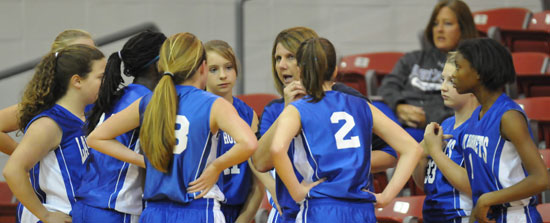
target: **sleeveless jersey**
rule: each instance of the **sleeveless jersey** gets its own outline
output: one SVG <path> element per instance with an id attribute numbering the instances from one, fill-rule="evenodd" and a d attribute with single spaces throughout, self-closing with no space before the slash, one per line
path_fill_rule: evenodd
<path id="1" fill-rule="evenodd" d="M 247 161 L 241 163 L 224 170 L 221 174 L 217 184 L 225 195 L 226 199 L 225 204 L 232 205 L 240 205 L 244 204 L 249 194 L 252 183 L 252 174 Z M 251 108 L 238 98 L 233 97 L 233 105 L 242 119 L 249 125 L 251 125 L 253 120 L 254 112 Z M 218 155 L 220 156 L 231 149 L 235 143 L 234 139 L 228 134 L 219 129 L 218 134 Z"/>
<path id="2" fill-rule="evenodd" d="M 326 177 L 326 181 L 311 189 L 306 198 L 322 198 L 327 197 L 341 199 L 360 199 L 375 202 L 375 196 L 371 193 L 367 192 L 369 185 L 372 129 L 372 115 L 367 101 L 361 98 L 334 91 L 327 91 L 322 100 L 316 103 L 309 102 L 310 97 L 308 96 L 291 103 L 299 111 L 302 127 L 298 136 L 294 138 L 294 151 L 293 164 L 307 182 L 313 182 Z"/>
<path id="3" fill-rule="evenodd" d="M 479 116 L 481 109 L 481 105 L 473 112 L 461 137 L 459 143 L 464 151 L 463 152 L 465 164 L 472 190 L 472 196 L 474 205 L 481 195 L 488 192 L 499 190 L 512 186 L 522 180 L 528 175 L 525 169 L 523 168 L 521 159 L 512 143 L 502 137 L 500 130 L 501 119 L 504 113 L 510 110 L 515 110 L 520 112 L 525 116 L 523 111 L 520 106 L 503 93 L 494 103 L 480 120 Z M 499 219 L 506 214 L 506 208 L 513 207 L 524 207 L 528 209 L 535 209 L 536 199 L 535 196 L 499 205 L 492 206 L 493 215 L 492 216 Z M 525 212 L 530 212 L 530 210 L 525 210 Z"/>
<path id="4" fill-rule="evenodd" d="M 178 104 L 175 131 L 177 141 L 173 153 L 173 157 L 167 173 L 163 173 L 154 168 L 149 161 L 148 157 L 145 155 L 146 173 L 143 199 L 147 201 L 166 201 L 180 203 L 188 203 L 201 193 L 187 193 L 189 183 L 199 178 L 205 167 L 217 157 L 216 153 L 218 139 L 211 134 L 210 125 L 210 113 L 213 103 L 220 97 L 191 86 L 176 85 L 177 96 Z M 219 201 L 223 201 L 224 197 L 216 183 L 204 198 L 213 198 Z M 143 114 L 150 101 L 152 94 L 148 94 L 141 99 L 140 106 L 140 119 L 143 120 Z"/>
<path id="5" fill-rule="evenodd" d="M 452 186 L 439 169 L 433 159 L 428 158 L 428 164 L 424 181 L 424 191 L 426 195 L 422 211 L 425 222 L 450 222 L 455 219 L 470 215 L 472 207 L 472 199 L 467 195 L 462 193 Z M 464 129 L 467 123 L 462 124 L 455 129 L 455 117 L 453 116 L 443 121 L 441 125 L 444 134 L 448 134 L 453 135 L 453 138 L 449 139 L 444 150 L 445 154 L 454 162 L 460 166 L 464 167 L 464 160 L 461 151 L 458 150 L 457 139 Z"/>
<path id="6" fill-rule="evenodd" d="M 79 118 L 60 105 L 56 104 L 53 107 L 40 113 L 30 121 L 25 130 L 37 119 L 43 117 L 48 117 L 55 121 L 62 131 L 62 138 L 60 143 L 57 148 L 51 151 L 30 170 L 29 175 L 32 187 L 40 200 L 49 211 L 59 211 L 69 215 L 73 205 L 76 201 L 75 192 L 80 186 L 83 175 L 87 174 L 84 164 L 88 156 L 88 149 L 83 130 L 84 122 Z M 26 218 L 24 213 L 22 219 Z"/>
<path id="7" fill-rule="evenodd" d="M 145 172 L 142 168 L 119 160 L 90 148 L 90 155 L 87 164 L 88 173 L 83 177 L 83 184 L 77 192 L 77 198 L 88 205 L 99 208 L 108 209 L 113 209 L 120 212 L 136 215 L 141 214 L 142 208 L 142 200 L 144 176 Z M 141 97 L 152 92 L 147 87 L 137 84 L 131 84 L 124 88 L 122 96 L 115 105 L 110 113 L 104 113 L 98 125 L 111 116 L 123 110 Z M 115 138 L 121 143 L 137 153 L 141 153 L 138 140 L 139 134 L 139 128 L 137 128 Z"/>

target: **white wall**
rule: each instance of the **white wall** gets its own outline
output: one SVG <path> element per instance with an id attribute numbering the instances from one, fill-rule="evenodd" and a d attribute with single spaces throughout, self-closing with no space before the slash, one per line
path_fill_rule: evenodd
<path id="1" fill-rule="evenodd" d="M 273 39 L 280 30 L 295 26 L 307 26 L 316 30 L 318 34 L 332 41 L 340 55 L 364 52 L 383 51 L 409 51 L 419 48 L 418 32 L 424 28 L 436 0 L 252 0 L 245 2 L 244 12 L 245 22 L 245 72 L 244 77 L 245 93 L 255 93 L 259 92 L 276 93 L 271 80 L 270 56 Z M 4 69 L 37 57 L 48 51 L 51 43 L 56 35 L 65 29 L 78 28 L 86 30 L 98 38 L 124 28 L 146 22 L 155 22 L 166 35 L 182 32 L 192 32 L 204 41 L 215 39 L 223 39 L 235 47 L 236 39 L 236 0 L 46 0 L 1 0 L 0 6 L 0 70 Z M 25 84 L 30 78 L 32 71 L 0 81 L 0 109 L 18 102 Z M 466 0 L 472 11 L 501 7 L 524 7 L 536 12 L 541 10 L 540 0 Z M 101 48 L 106 55 L 119 49 L 125 40 Z M 7 156 L 0 154 L 0 167 L 4 166 Z"/>

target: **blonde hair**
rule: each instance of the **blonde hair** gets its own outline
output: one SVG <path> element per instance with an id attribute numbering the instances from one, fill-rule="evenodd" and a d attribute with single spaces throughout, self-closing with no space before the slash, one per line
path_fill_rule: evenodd
<path id="1" fill-rule="evenodd" d="M 272 52 L 272 72 L 276 90 L 278 91 L 280 95 L 283 95 L 283 91 L 284 85 L 278 76 L 276 69 L 276 60 L 275 56 L 277 44 L 281 43 L 281 45 L 289 51 L 296 55 L 296 54 L 301 43 L 306 40 L 311 38 L 318 37 L 317 33 L 313 30 L 309 28 L 305 27 L 294 27 L 283 30 L 279 33 L 276 38 L 273 45 Z"/>
<path id="2" fill-rule="evenodd" d="M 70 29 L 62 32 L 58 34 L 51 46 L 51 52 L 56 52 L 63 48 L 67 47 L 69 45 L 77 39 L 83 38 L 87 38 L 92 39 L 91 34 L 86 31 L 78 29 Z"/>
<path id="3" fill-rule="evenodd" d="M 148 105 L 143 115 L 143 121 L 140 132 L 140 144 L 152 166 L 162 172 L 168 172 L 168 168 L 172 160 L 173 149 L 176 143 L 175 131 L 176 115 L 178 104 L 175 84 L 179 84 L 186 80 L 190 79 L 200 67 L 206 56 L 202 43 L 197 37 L 190 33 L 178 33 L 168 38 L 163 44 L 160 50 L 160 56 L 158 64 L 158 69 L 160 73 L 168 74 L 162 77 L 155 89 Z"/>
<path id="4" fill-rule="evenodd" d="M 221 56 L 225 59 L 231 62 L 233 65 L 237 75 L 238 75 L 239 71 L 239 65 L 234 52 L 230 45 L 226 42 L 221 40 L 213 40 L 206 42 L 204 45 L 206 52 L 214 52 L 220 55 Z"/>

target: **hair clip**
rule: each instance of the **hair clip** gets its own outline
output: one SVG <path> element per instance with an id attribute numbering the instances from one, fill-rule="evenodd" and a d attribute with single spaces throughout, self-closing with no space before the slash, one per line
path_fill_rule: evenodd
<path id="1" fill-rule="evenodd" d="M 118 53 L 118 56 L 120 60 L 122 60 L 121 51 L 116 52 Z"/>

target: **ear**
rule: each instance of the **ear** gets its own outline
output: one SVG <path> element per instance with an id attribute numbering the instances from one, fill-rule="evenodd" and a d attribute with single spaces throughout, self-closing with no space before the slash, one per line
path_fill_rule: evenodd
<path id="1" fill-rule="evenodd" d="M 80 89 L 82 86 L 82 81 L 83 79 L 77 74 L 73 74 L 75 75 L 71 76 L 70 81 L 70 85 L 78 89 Z"/>

